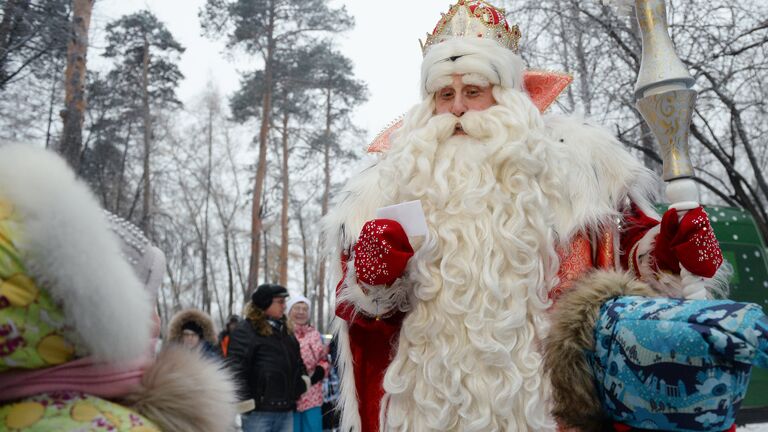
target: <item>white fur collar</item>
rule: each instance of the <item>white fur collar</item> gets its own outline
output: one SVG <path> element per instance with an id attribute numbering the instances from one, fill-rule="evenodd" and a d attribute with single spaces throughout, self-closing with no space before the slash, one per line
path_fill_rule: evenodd
<path id="1" fill-rule="evenodd" d="M 354 371 L 349 336 L 348 323 L 342 319 L 336 318 L 333 322 L 334 333 L 336 334 L 338 343 L 338 367 L 340 375 L 340 391 L 339 398 L 336 404 L 336 408 L 341 410 L 341 418 L 340 431 L 360 432 L 362 429 L 354 377 Z"/>
<path id="2" fill-rule="evenodd" d="M 550 168 L 562 174 L 564 190 L 560 191 L 562 200 L 556 205 L 556 231 L 563 242 L 567 241 L 580 230 L 590 227 L 597 228 L 620 217 L 618 212 L 628 196 L 649 215 L 655 214 L 650 203 L 660 184 L 654 173 L 632 155 L 604 128 L 592 125 L 577 116 L 551 115 L 544 117 L 545 133 L 554 140 L 562 157 L 558 157 L 559 165 Z M 393 203 L 386 203 L 378 187 L 379 175 L 377 167 L 373 165 L 352 178 L 340 193 L 334 208 L 323 220 L 323 229 L 326 236 L 328 252 L 336 255 L 353 244 L 364 223 L 374 217 L 376 209 Z"/>
<path id="3" fill-rule="evenodd" d="M 614 225 L 620 216 L 617 211 L 621 210 L 624 201 L 628 196 L 638 205 L 645 209 L 651 208 L 649 201 L 658 187 L 658 180 L 652 172 L 633 156 L 604 128 L 592 125 L 580 118 L 574 116 L 550 115 L 544 117 L 545 131 L 555 142 L 562 157 L 558 158 L 562 165 L 552 168 L 561 173 L 563 189 L 561 193 L 561 200 L 554 209 L 556 217 L 556 229 L 561 241 L 568 241 L 573 235 L 587 227 L 598 228 L 607 224 Z"/>

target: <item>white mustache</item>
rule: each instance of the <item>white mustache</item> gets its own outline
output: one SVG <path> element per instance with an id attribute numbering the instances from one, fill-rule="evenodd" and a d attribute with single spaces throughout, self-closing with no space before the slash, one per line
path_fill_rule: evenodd
<path id="1" fill-rule="evenodd" d="M 477 139 L 502 138 L 502 137 L 491 136 L 500 131 L 504 131 L 507 121 L 506 117 L 511 114 L 506 108 L 499 106 L 494 106 L 485 110 L 479 111 L 469 111 L 460 116 L 456 116 L 451 113 L 436 114 L 426 123 L 435 129 L 437 141 L 441 143 L 457 135 L 467 135 L 468 137 Z"/>

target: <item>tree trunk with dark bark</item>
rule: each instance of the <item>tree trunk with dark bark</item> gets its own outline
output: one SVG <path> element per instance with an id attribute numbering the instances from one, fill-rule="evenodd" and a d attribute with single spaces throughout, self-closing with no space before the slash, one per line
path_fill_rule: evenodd
<path id="1" fill-rule="evenodd" d="M 264 182 L 267 167 L 266 160 L 267 144 L 272 106 L 273 54 L 275 43 L 273 38 L 275 14 L 274 3 L 270 2 L 270 9 L 268 33 L 267 53 L 264 70 L 264 93 L 262 101 L 262 114 L 259 138 L 259 154 L 252 198 L 252 210 L 251 217 L 252 221 L 251 236 L 251 255 L 248 280 L 248 293 L 253 292 L 258 284 L 262 224 L 261 215 L 261 201 Z"/>
<path id="2" fill-rule="evenodd" d="M 143 202 L 142 209 L 141 226 L 147 236 L 150 236 L 149 230 L 150 226 L 151 210 L 150 212 L 151 200 L 150 161 L 151 149 L 151 141 L 152 133 L 151 116 L 149 100 L 149 44 L 146 34 L 144 40 L 142 78 L 142 98 L 144 130 L 144 145 L 142 187 L 142 192 Z"/>
<path id="3" fill-rule="evenodd" d="M 289 241 L 289 203 L 290 193 L 289 162 L 289 152 L 288 139 L 289 133 L 288 129 L 289 115 L 284 112 L 282 124 L 282 169 L 281 176 L 283 193 L 281 211 L 281 243 L 279 259 L 279 281 L 280 285 L 287 286 L 288 278 L 288 263 Z"/>
<path id="4" fill-rule="evenodd" d="M 203 228 L 201 262 L 203 272 L 202 277 L 201 286 L 203 297 L 203 307 L 205 312 L 210 313 L 211 307 L 211 299 L 208 274 L 208 258 L 209 250 L 208 246 L 209 240 L 209 208 L 211 189 L 212 163 L 213 129 L 213 109 L 209 107 L 208 115 L 207 134 L 207 154 L 206 177 L 206 185 L 203 220 Z"/>
<path id="5" fill-rule="evenodd" d="M 304 221 L 301 207 L 297 211 L 297 216 L 301 238 L 302 244 L 302 252 L 303 262 L 302 266 L 303 272 L 303 295 L 308 298 L 309 294 L 309 255 L 307 234 L 306 234 Z"/>
<path id="6" fill-rule="evenodd" d="M 86 103 L 85 88 L 86 66 L 86 60 L 88 45 L 88 35 L 93 4 L 93 0 L 73 0 L 72 26 L 69 40 L 67 46 L 67 64 L 65 72 L 65 108 L 61 113 L 63 121 L 62 139 L 60 145 L 60 152 L 77 173 L 79 169 L 82 146 L 82 128 Z"/>

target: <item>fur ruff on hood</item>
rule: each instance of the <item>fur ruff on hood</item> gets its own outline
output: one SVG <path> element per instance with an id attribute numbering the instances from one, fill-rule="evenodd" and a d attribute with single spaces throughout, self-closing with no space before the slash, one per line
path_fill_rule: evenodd
<path id="1" fill-rule="evenodd" d="M 159 353 L 154 364 L 145 372 L 139 390 L 124 399 L 125 404 L 156 423 L 162 431 L 211 432 L 225 432 L 234 430 L 234 422 L 237 411 L 236 387 L 232 378 L 223 365 L 205 356 L 198 350 L 190 350 L 177 345 L 171 345 Z"/>
<path id="2" fill-rule="evenodd" d="M 553 415 L 563 427 L 586 431 L 601 431 L 604 418 L 595 388 L 593 373 L 583 352 L 595 349 L 594 331 L 601 307 L 608 300 L 615 297 L 632 295 L 654 297 L 659 295 L 651 287 L 625 273 L 610 271 L 595 271 L 579 280 L 559 298 L 551 314 L 551 330 L 544 342 L 544 368 L 551 378 L 553 401 Z"/>
<path id="3" fill-rule="evenodd" d="M 216 345 L 216 334 L 212 318 L 206 313 L 197 309 L 185 309 L 175 314 L 169 322 L 167 336 L 170 341 L 180 342 L 182 335 L 182 327 L 186 322 L 193 321 L 202 327 L 203 331 L 203 339 L 213 345 Z"/>
<path id="4" fill-rule="evenodd" d="M 76 344 L 78 357 L 89 355 L 106 362 L 119 362 L 132 360 L 142 355 L 151 344 L 153 303 L 152 293 L 146 291 L 128 262 L 121 254 L 120 241 L 110 229 L 105 215 L 92 192 L 76 175 L 63 159 L 54 152 L 26 145 L 1 145 L 0 150 L 0 195 L 11 204 L 24 230 L 17 244 L 24 266 L 36 285 L 47 291 L 61 308 L 65 318 L 66 338 Z"/>

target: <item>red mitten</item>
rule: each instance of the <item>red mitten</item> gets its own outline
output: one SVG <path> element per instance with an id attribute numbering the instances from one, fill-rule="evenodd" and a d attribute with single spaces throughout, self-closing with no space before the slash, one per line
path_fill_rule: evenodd
<path id="1" fill-rule="evenodd" d="M 370 285 L 389 285 L 402 275 L 409 260 L 414 252 L 405 232 L 398 222 L 388 219 L 375 219 L 365 223 L 358 240 L 354 247 L 354 264 L 358 279 L 363 282 Z"/>
<path id="2" fill-rule="evenodd" d="M 670 209 L 663 215 L 659 234 L 656 238 L 653 254 L 658 269 L 678 273 L 681 265 L 687 270 L 694 274 L 704 277 L 712 277 L 723 262 L 722 253 L 706 213 L 702 206 L 688 211 L 678 222 L 678 212 L 674 209 Z"/>

